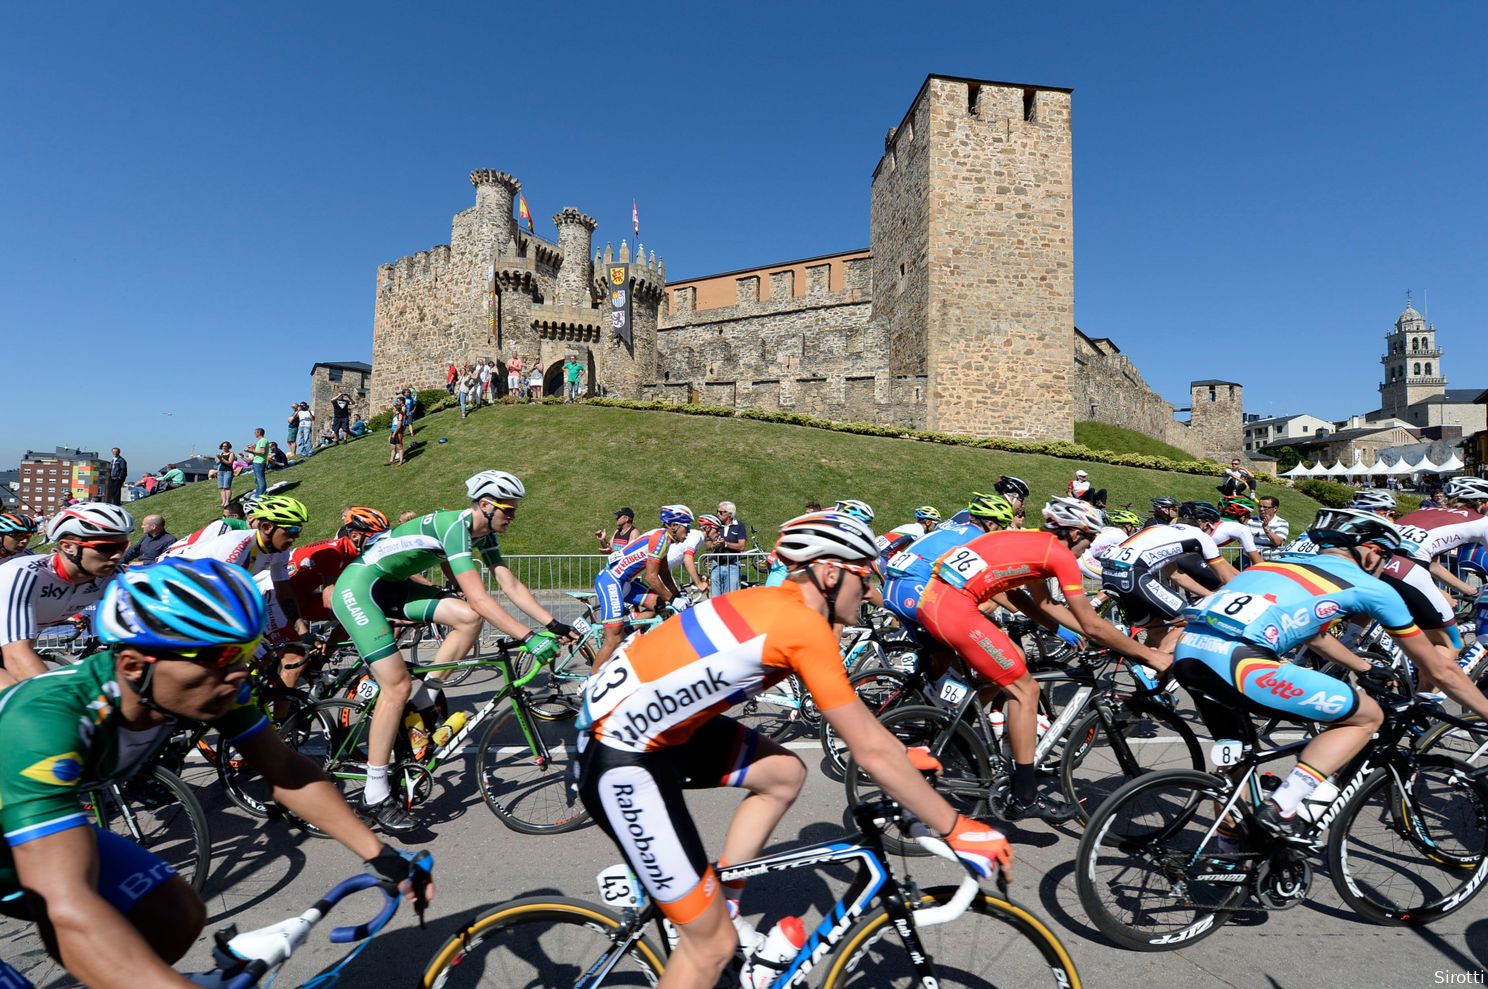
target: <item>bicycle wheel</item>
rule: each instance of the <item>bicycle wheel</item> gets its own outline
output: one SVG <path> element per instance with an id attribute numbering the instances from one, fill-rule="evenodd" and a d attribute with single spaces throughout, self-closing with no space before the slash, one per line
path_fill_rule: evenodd
<path id="1" fill-rule="evenodd" d="M 1339 895 L 1360 915 L 1377 924 L 1427 924 L 1454 911 L 1472 899 L 1488 876 L 1488 783 L 1467 778 L 1468 766 L 1443 756 L 1426 755 L 1408 778 L 1399 781 L 1390 765 L 1369 776 L 1332 824 L 1328 848 L 1330 870 Z"/>
<path id="2" fill-rule="evenodd" d="M 516 717 L 516 700 L 512 705 L 494 716 L 481 738 L 477 749 L 476 774 L 480 790 L 490 810 L 508 827 L 523 834 L 555 834 L 575 830 L 590 821 L 570 780 L 571 764 L 577 759 L 576 733 L 571 725 L 535 719 L 523 706 L 524 719 Z"/>
<path id="3" fill-rule="evenodd" d="M 210 868 L 211 842 L 206 816 L 191 789 L 178 776 L 158 764 L 130 780 L 95 791 L 91 796 L 96 821 L 102 827 L 131 840 L 155 854 L 169 865 L 198 892 L 203 891 Z"/>
<path id="4" fill-rule="evenodd" d="M 1416 744 L 1417 754 L 1431 753 L 1460 760 L 1478 769 L 1488 764 L 1488 734 L 1473 731 L 1443 722 L 1431 728 Z M 1463 716 L 1462 720 L 1481 726 L 1483 720 L 1476 715 L 1469 714 Z"/>
<path id="5" fill-rule="evenodd" d="M 931 782 L 934 787 L 957 811 L 971 818 L 986 814 L 989 793 L 995 781 L 993 761 L 981 739 L 966 722 L 952 722 L 952 714 L 940 708 L 926 705 L 905 705 L 891 710 L 879 720 L 885 728 L 907 746 L 926 746 L 940 759 L 943 769 Z M 854 760 L 849 759 L 844 770 L 844 781 L 848 806 L 889 798 L 868 775 L 858 768 Z M 912 855 L 928 854 L 918 845 L 890 831 L 883 834 L 885 848 L 893 854 Z"/>
<path id="6" fill-rule="evenodd" d="M 1216 839 L 1209 837 L 1218 811 L 1227 798 L 1227 787 L 1212 775 L 1185 770 L 1173 770 L 1140 776 L 1121 787 L 1093 813 L 1078 848 L 1075 870 L 1080 901 L 1092 923 L 1117 946 L 1140 951 L 1170 950 L 1188 945 L 1216 931 L 1245 895 L 1245 882 L 1235 882 L 1234 873 L 1243 873 L 1243 856 L 1219 854 Z"/>
<path id="7" fill-rule="evenodd" d="M 916 929 L 934 967 L 935 984 L 943 989 L 961 986 L 971 987 L 1048 985 L 1078 989 L 1082 984 L 1072 959 L 1053 931 L 1031 912 L 1016 903 L 985 892 L 973 900 L 967 912 L 954 923 Z M 829 964 L 823 989 L 908 989 L 922 985 L 901 939 L 890 935 L 894 928 L 886 908 L 878 906 L 851 928 Z M 945 903 L 955 891 L 951 886 L 923 890 L 916 909 Z"/>
<path id="8" fill-rule="evenodd" d="M 1163 707 L 1138 701 L 1130 701 L 1113 706 L 1109 726 L 1094 709 L 1067 734 L 1062 749 L 1060 771 L 1064 794 L 1078 809 L 1082 823 L 1121 785 L 1140 774 L 1169 769 L 1205 770 L 1205 757 L 1194 731 L 1182 718 Z"/>
<path id="9" fill-rule="evenodd" d="M 284 817 L 316 837 L 328 837 L 325 833 L 274 803 L 272 789 L 227 740 L 219 735 L 214 758 L 220 782 L 232 803 L 257 818 Z M 325 754 L 336 729 L 331 711 L 316 711 L 316 706 L 296 692 L 287 691 L 281 700 L 294 706 L 277 724 L 274 730 L 286 745 L 318 765 L 324 765 Z M 274 695 L 264 697 L 264 703 L 271 711 L 274 706 Z"/>
<path id="10" fill-rule="evenodd" d="M 806 725 L 801 712 L 805 689 L 795 677 L 787 677 L 761 693 L 748 699 L 728 712 L 731 718 L 767 737 L 780 740 L 803 731 Z"/>
<path id="11" fill-rule="evenodd" d="M 871 668 L 850 677 L 850 683 L 857 695 L 877 718 L 891 708 L 906 703 L 917 703 L 923 700 L 921 693 L 912 686 L 914 682 L 910 674 L 888 668 Z M 835 734 L 830 724 L 823 720 L 819 737 L 829 774 L 842 779 L 848 755 L 845 746 Z"/>
<path id="12" fill-rule="evenodd" d="M 443 944 L 425 970 L 420 985 L 425 989 L 469 989 L 476 986 L 492 989 L 539 989 L 543 987 L 572 986 L 610 951 L 616 950 L 615 938 L 624 925 L 620 917 L 602 906 L 564 897 L 531 897 L 506 902 L 487 912 Z M 664 966 L 660 955 L 647 938 L 641 937 L 628 947 L 602 980 L 606 989 L 656 985 Z"/>

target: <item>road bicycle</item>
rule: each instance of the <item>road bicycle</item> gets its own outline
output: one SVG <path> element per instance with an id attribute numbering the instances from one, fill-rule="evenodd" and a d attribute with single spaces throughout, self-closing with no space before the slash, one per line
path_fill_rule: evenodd
<path id="1" fill-rule="evenodd" d="M 1215 933 L 1237 909 L 1284 910 L 1306 901 L 1314 878 L 1309 853 L 1326 849 L 1329 874 L 1342 901 L 1367 920 L 1379 924 L 1428 924 L 1461 908 L 1478 892 L 1488 874 L 1488 784 L 1455 758 L 1414 751 L 1408 740 L 1438 719 L 1465 728 L 1470 724 L 1417 697 L 1407 682 L 1402 695 L 1363 685 L 1382 705 L 1386 720 L 1365 749 L 1345 765 L 1311 810 L 1305 849 L 1268 833 L 1256 822 L 1254 810 L 1266 795 L 1258 767 L 1299 754 L 1307 740 L 1264 749 L 1250 718 L 1243 719 L 1245 738 L 1215 741 L 1212 753 L 1217 771 L 1168 770 L 1139 777 L 1123 786 L 1095 811 L 1082 838 L 1076 860 L 1077 887 L 1084 910 L 1099 930 L 1119 947 L 1143 951 L 1173 950 Z"/>
<path id="2" fill-rule="evenodd" d="M 494 654 L 448 663 L 418 667 L 419 674 L 449 669 L 492 669 L 500 672 L 506 683 L 445 740 L 436 731 L 420 753 L 415 751 L 408 732 L 397 733 L 388 777 L 398 798 L 409 808 L 425 801 L 432 794 L 433 774 L 450 758 L 462 752 L 466 741 L 484 727 L 476 746 L 476 775 L 479 789 L 489 809 L 509 828 L 525 834 L 555 834 L 573 830 L 587 824 L 588 816 L 568 783 L 568 768 L 575 755 L 573 727 L 567 722 L 537 715 L 529 686 L 546 667 L 532 660 L 518 642 L 505 638 L 496 641 Z M 356 700 L 335 699 L 319 702 L 305 712 L 303 722 L 290 722 L 284 730 L 295 737 L 300 751 L 315 760 L 344 790 L 366 780 L 367 742 L 377 690 L 374 680 L 367 680 L 371 688 Z"/>
<path id="3" fill-rule="evenodd" d="M 1063 794 L 1076 806 L 1079 821 L 1127 779 L 1160 769 L 1204 766 L 1203 751 L 1192 728 L 1164 701 L 1165 689 L 1159 686 L 1130 690 L 1119 688 L 1114 676 L 1121 660 L 1107 650 L 1086 650 L 1070 668 L 1036 671 L 1032 674 L 1040 687 L 1040 726 L 1033 763 L 1043 775 L 1058 775 Z M 1004 699 L 1000 691 L 989 706 L 982 697 L 988 686 L 974 687 L 958 659 L 933 685 L 934 702 L 892 705 L 879 716 L 880 722 L 907 746 L 925 746 L 943 765 L 932 782 L 937 791 L 966 816 L 1001 815 L 1010 793 L 1013 770 L 1010 747 L 997 720 Z M 849 759 L 844 770 L 844 783 L 850 804 L 876 796 L 876 784 Z M 901 851 L 890 838 L 890 850 Z"/>
<path id="4" fill-rule="evenodd" d="M 719 869 L 721 881 L 804 868 L 832 870 L 845 864 L 856 867 L 856 877 L 771 985 L 775 989 L 805 985 L 816 968 L 826 968 L 822 983 L 827 989 L 986 986 L 992 978 L 1006 985 L 1049 985 L 1077 989 L 1082 983 L 1072 959 L 1053 931 L 1033 913 L 1007 897 L 1005 887 L 988 893 L 968 871 L 958 884 L 921 890 L 908 875 L 897 876 L 881 839 L 891 824 L 929 853 L 961 866 L 953 851 L 895 805 L 883 802 L 853 808 L 859 835 L 799 847 Z M 421 985 L 426 989 L 534 986 L 586 989 L 656 985 L 670 948 L 669 930 L 656 907 L 623 863 L 598 874 L 601 904 L 559 896 L 528 896 L 495 906 L 444 943 L 427 967 Z M 738 985 L 744 960 L 736 956 L 719 985 Z"/>
<path id="5" fill-rule="evenodd" d="M 382 887 L 379 879 L 368 874 L 358 874 L 341 881 L 300 914 L 256 930 L 240 933 L 233 924 L 214 933 L 213 970 L 185 975 L 187 980 L 204 989 L 252 989 L 266 977 L 273 981 L 293 954 L 305 944 L 312 929 L 343 899 L 362 890 L 377 888 L 383 897 L 379 912 L 367 922 L 333 928 L 328 939 L 333 943 L 355 943 L 356 947 L 303 983 L 298 989 L 328 989 L 339 981 L 344 970 L 389 923 L 399 908 L 401 896 Z M 0 959 L 0 989 L 35 989 L 29 980 Z M 426 873 L 432 869 L 433 858 L 425 851 L 415 861 Z M 421 918 L 424 904 L 421 898 L 414 901 Z"/>
<path id="6" fill-rule="evenodd" d="M 211 838 L 207 817 L 193 791 L 177 774 L 153 762 L 130 779 L 96 784 L 80 792 L 85 811 L 96 826 L 125 837 L 154 853 L 169 865 L 199 893 L 203 890 L 210 870 Z"/>

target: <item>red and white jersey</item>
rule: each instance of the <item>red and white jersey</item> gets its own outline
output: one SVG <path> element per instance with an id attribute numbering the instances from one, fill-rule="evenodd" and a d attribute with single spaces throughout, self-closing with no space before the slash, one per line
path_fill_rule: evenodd
<path id="1" fill-rule="evenodd" d="M 70 572 L 69 564 L 58 554 L 32 555 L 11 557 L 0 564 L 0 646 L 35 639 L 40 630 L 59 623 L 100 600 L 108 581 L 97 579 L 78 584 L 70 582 L 63 575 Z"/>
<path id="2" fill-rule="evenodd" d="M 669 543 L 667 551 L 667 565 L 669 569 L 676 569 L 682 566 L 685 557 L 695 557 L 702 545 L 704 537 L 701 529 L 692 529 L 682 543 Z"/>
<path id="3" fill-rule="evenodd" d="M 1257 552 L 1254 534 L 1249 526 L 1234 520 L 1226 518 L 1221 520 L 1214 525 L 1211 534 L 1212 541 L 1217 546 L 1223 546 L 1233 542 L 1239 542 L 1242 550 L 1248 553 Z"/>
<path id="4" fill-rule="evenodd" d="M 226 520 L 219 519 L 208 523 L 203 527 L 171 544 L 161 555 L 166 556 L 176 555 L 180 549 L 193 544 L 203 539 L 211 539 L 233 531 L 241 532 L 247 531 L 245 526 L 239 525 L 229 525 Z"/>
<path id="5" fill-rule="evenodd" d="M 1479 543 L 1488 545 L 1488 517 L 1466 509 L 1424 509 L 1404 515 L 1396 522 L 1405 538 L 1404 550 L 1414 559 L 1427 564 L 1437 557 L 1466 543 Z"/>
<path id="6" fill-rule="evenodd" d="M 274 553 L 263 547 L 257 530 L 244 530 L 231 530 L 212 537 L 204 536 L 191 543 L 173 545 L 162 555 L 187 559 L 215 559 L 221 562 L 235 564 L 245 569 L 251 576 L 267 570 L 273 582 L 287 582 L 290 551 Z"/>
<path id="7" fill-rule="evenodd" d="M 587 729 L 595 741 L 617 749 L 639 752 L 685 743 L 703 722 L 762 691 L 793 672 L 800 676 L 821 711 L 830 710 L 855 700 L 832 629 L 822 616 L 807 606 L 796 583 L 774 587 L 755 587 L 713 598 L 673 616 L 648 633 L 628 639 L 586 683 L 579 729 Z"/>

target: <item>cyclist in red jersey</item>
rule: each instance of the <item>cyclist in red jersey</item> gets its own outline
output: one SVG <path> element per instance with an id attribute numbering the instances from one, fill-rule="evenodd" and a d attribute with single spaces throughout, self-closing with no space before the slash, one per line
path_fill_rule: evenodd
<path id="1" fill-rule="evenodd" d="M 1014 763 L 1013 789 L 1001 815 L 1012 822 L 1031 816 L 1054 824 L 1070 819 L 1078 812 L 1072 804 L 1054 796 L 1037 796 L 1034 762 L 1038 689 L 1017 646 L 981 609 L 995 605 L 1056 623 L 1087 636 L 1100 645 L 1163 672 L 1170 664 L 1170 658 L 1128 637 L 1097 615 L 1085 594 L 1076 555 L 1105 523 L 1101 511 L 1078 499 L 1057 496 L 1043 507 L 1044 527 L 1041 531 L 1011 530 L 989 532 L 947 552 L 938 560 L 918 606 L 918 619 L 934 638 L 954 651 L 975 671 L 1007 693 L 1005 717 Z M 1057 579 L 1067 605 L 1053 601 L 1045 581 Z"/>

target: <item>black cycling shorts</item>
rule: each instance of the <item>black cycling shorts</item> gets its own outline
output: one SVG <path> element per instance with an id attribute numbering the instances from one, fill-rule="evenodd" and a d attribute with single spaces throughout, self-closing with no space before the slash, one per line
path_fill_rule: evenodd
<path id="1" fill-rule="evenodd" d="M 1157 573 L 1145 567 L 1114 569 L 1108 566 L 1103 575 L 1103 590 L 1117 602 L 1128 624 L 1138 627 L 1145 627 L 1173 622 L 1179 618 L 1189 602 L 1182 592 L 1163 581 Z"/>

